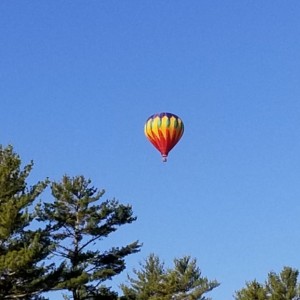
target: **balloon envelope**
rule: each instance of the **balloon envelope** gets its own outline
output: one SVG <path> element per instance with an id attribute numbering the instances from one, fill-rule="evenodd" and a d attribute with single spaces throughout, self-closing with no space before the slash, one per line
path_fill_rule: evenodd
<path id="1" fill-rule="evenodd" d="M 154 114 L 148 118 L 145 124 L 144 129 L 145 134 L 148 139 L 161 154 L 164 162 L 166 161 L 169 153 L 172 149 L 179 141 L 183 134 L 184 130 L 184 125 L 181 119 L 177 115 L 170 113 L 164 112 L 162 113 Z"/>

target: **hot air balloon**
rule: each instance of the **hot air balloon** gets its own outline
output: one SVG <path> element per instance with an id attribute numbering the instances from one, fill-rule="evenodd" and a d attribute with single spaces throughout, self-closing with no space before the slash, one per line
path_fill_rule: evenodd
<path id="1" fill-rule="evenodd" d="M 167 157 L 170 151 L 179 141 L 183 134 L 184 130 L 184 125 L 181 119 L 177 115 L 170 113 L 164 112 L 162 113 L 154 114 L 148 118 L 145 124 L 144 129 L 145 134 L 148 139 L 161 154 L 163 162 L 167 162 Z"/>

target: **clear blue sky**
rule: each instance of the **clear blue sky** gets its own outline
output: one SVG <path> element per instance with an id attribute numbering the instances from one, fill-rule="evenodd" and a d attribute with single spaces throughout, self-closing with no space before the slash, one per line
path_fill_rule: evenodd
<path id="1" fill-rule="evenodd" d="M 92 180 L 94 185 L 107 191 L 106 198 L 116 197 L 120 202 L 131 204 L 138 219 L 135 223 L 124 227 L 110 239 L 98 245 L 102 248 L 124 244 L 139 239 L 144 245 L 141 252 L 128 258 L 128 272 L 152 252 L 157 253 L 170 267 L 173 258 L 188 254 L 196 258 L 204 276 L 221 281 L 221 286 L 210 294 L 214 300 L 233 299 L 232 294 L 250 280 L 264 281 L 271 270 L 278 272 L 285 266 L 300 268 L 300 236 L 299 232 L 300 196 L 300 1 L 262 1 L 224 0 L 160 1 L 156 0 L 104 1 L 25 1 L 1 0 L 0 5 L 0 118 L 1 122 L 0 141 L 2 145 L 12 144 L 25 163 L 34 160 L 35 167 L 31 177 L 32 182 L 47 177 L 58 180 L 64 175 L 84 175 Z M 158 153 L 144 137 L 143 128 L 145 121 L 151 114 L 163 111 L 173 112 L 181 117 L 185 124 L 185 135 L 170 155 L 168 163 L 163 164 Z M 126 277 L 125 273 L 107 284 L 117 286 Z M 60 298 L 53 295 L 52 300 Z"/>

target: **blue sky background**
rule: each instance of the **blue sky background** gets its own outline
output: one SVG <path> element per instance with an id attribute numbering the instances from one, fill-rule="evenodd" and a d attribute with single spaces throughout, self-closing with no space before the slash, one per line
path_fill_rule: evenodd
<path id="1" fill-rule="evenodd" d="M 0 141 L 2 145 L 12 144 L 26 163 L 33 159 L 36 165 L 30 179 L 33 183 L 48 176 L 58 181 L 65 174 L 73 176 L 82 174 L 92 179 L 94 185 L 107 191 L 104 198 L 117 198 L 123 203 L 131 204 L 138 219 L 134 224 L 126 226 L 99 245 L 100 249 L 116 245 L 122 245 L 138 239 L 144 244 L 141 252 L 128 258 L 127 271 L 107 284 L 115 287 L 124 280 L 128 272 L 152 252 L 156 253 L 170 266 L 174 258 L 189 254 L 197 259 L 204 276 L 220 281 L 222 285 L 209 294 L 214 300 L 233 299 L 233 294 L 250 280 L 264 281 L 271 270 L 278 272 L 285 266 L 300 267 L 299 203 L 300 195 L 300 37 L 300 1 L 259 1 L 208 0 L 198 1 L 142 1 L 138 0 L 122 1 L 26 1 L 2 0 L 0 4 Z M 168 163 L 163 164 L 157 151 L 147 142 L 143 132 L 144 123 L 150 115 L 163 111 L 172 112 L 179 115 L 185 123 L 185 135 L 170 154 Z M 56 294 L 52 294 L 51 299 L 62 299 Z"/>

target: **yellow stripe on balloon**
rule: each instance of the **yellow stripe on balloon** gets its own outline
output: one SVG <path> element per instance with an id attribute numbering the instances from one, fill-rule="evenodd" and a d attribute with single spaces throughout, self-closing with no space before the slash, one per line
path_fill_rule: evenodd
<path id="1" fill-rule="evenodd" d="M 167 138 L 167 133 L 169 125 L 169 118 L 166 116 L 164 116 L 161 121 L 161 131 L 165 139 Z"/>
<path id="2" fill-rule="evenodd" d="M 155 118 L 154 118 L 151 124 L 151 130 L 154 135 L 158 136 L 159 134 L 160 119 L 161 118 L 157 117 Z"/>

